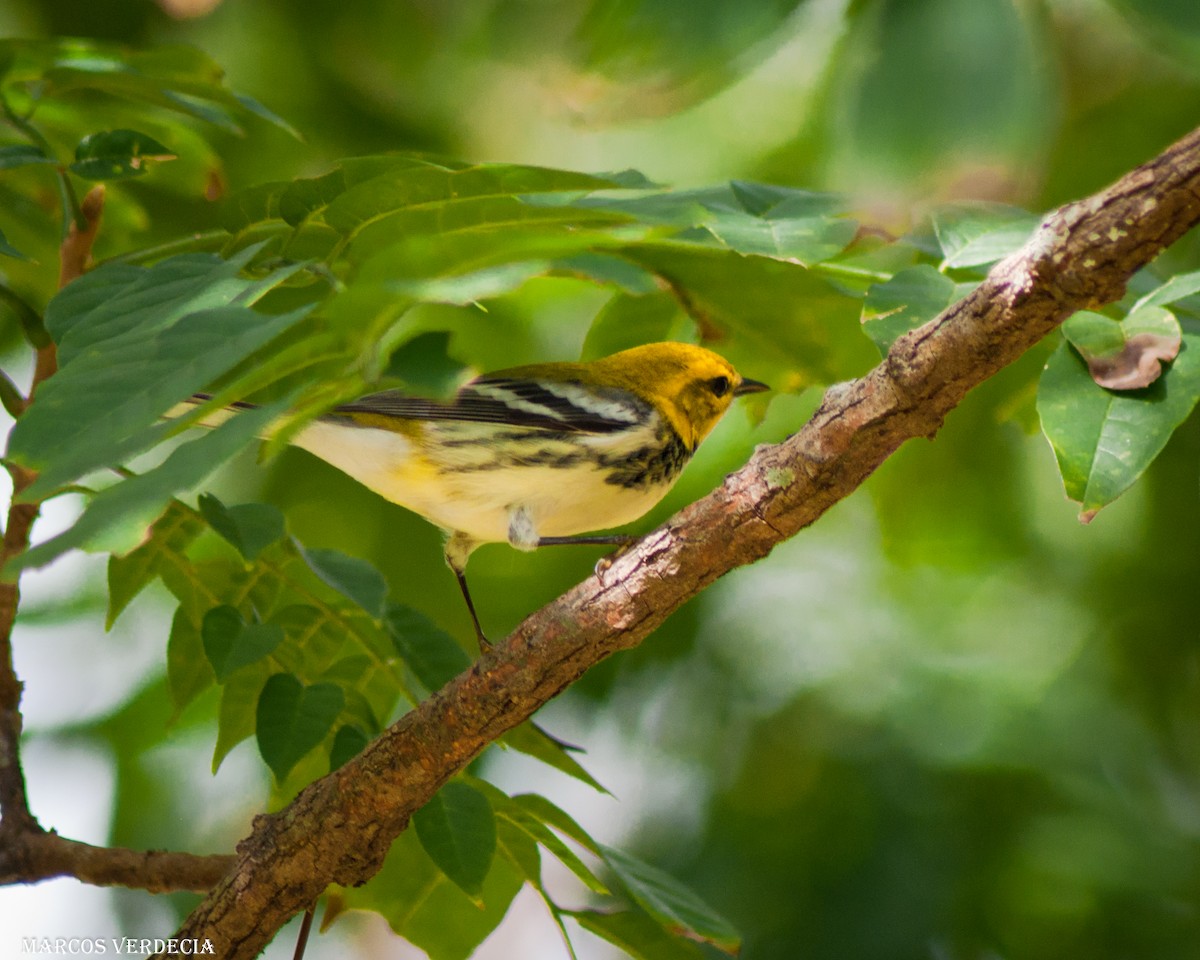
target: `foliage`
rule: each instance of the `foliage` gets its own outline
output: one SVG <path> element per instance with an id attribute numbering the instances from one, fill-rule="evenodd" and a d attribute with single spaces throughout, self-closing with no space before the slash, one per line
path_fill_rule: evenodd
<path id="1" fill-rule="evenodd" d="M 1131 63 L 1153 64 L 1133 91 L 1092 100 L 1045 68 L 1053 31 L 1071 32 L 1069 4 L 1040 20 L 1001 0 L 978 4 L 877 2 L 843 9 L 844 44 L 831 44 L 821 108 L 723 186 L 670 190 L 638 172 L 579 174 L 564 161 L 484 163 L 451 158 L 469 146 L 449 132 L 463 105 L 450 99 L 423 105 L 426 140 L 402 140 L 417 108 L 377 104 L 392 133 L 290 105 L 302 84 L 275 84 L 312 145 L 255 149 L 292 130 L 256 100 L 231 91 L 215 63 L 192 46 L 135 50 L 98 41 L 0 41 L 0 97 L 7 122 L 0 150 L 0 310 L 11 342 L 58 343 L 60 367 L 12 429 L 7 456 L 40 475 L 30 499 L 85 491 L 80 518 L 22 555 L 6 574 L 47 565 L 75 548 L 108 554 L 107 626 L 158 580 L 173 606 L 161 680 L 95 725 L 114 744 L 157 701 L 179 731 L 204 723 L 214 772 L 247 740 L 272 774 L 271 806 L 348 760 L 401 713 L 470 664 L 429 534 L 283 452 L 289 432 L 333 403 L 385 386 L 444 395 L 474 371 L 558 355 L 597 355 L 656 338 L 703 339 L 782 394 L 749 439 L 719 434 L 679 494 L 695 496 L 760 440 L 795 430 L 805 390 L 863 374 L 897 337 L 937 315 L 1036 230 L 1039 216 L 1005 202 L 936 202 L 894 233 L 879 230 L 859 184 L 943 192 L 930 171 L 1041 211 L 1158 149 L 1181 121 L 1168 92 L 1130 157 L 1082 147 L 1157 82 L 1193 95 L 1200 84 L 1186 25 L 1164 5 L 1108 10 L 1172 41 L 1176 61 L 1155 59 L 1120 32 L 1094 28 Z M 632 693 L 668 713 L 689 668 L 719 693 L 690 692 L 661 736 L 692 762 L 730 751 L 695 842 L 659 837 L 647 847 L 695 880 L 714 910 L 662 869 L 600 843 L 543 795 L 503 792 L 477 770 L 450 783 L 402 835 L 372 883 L 328 895 L 327 924 L 345 910 L 372 910 L 433 958 L 469 957 L 529 883 L 566 935 L 575 924 L 640 957 L 737 950 L 740 928 L 764 955 L 791 956 L 801 935 L 814 956 L 916 956 L 924 943 L 947 955 L 1054 955 L 1057 936 L 1100 956 L 1149 955 L 1151 943 L 1186 944 L 1195 920 L 1170 918 L 1156 935 L 1148 918 L 1182 900 L 1200 853 L 1171 810 L 1192 804 L 1196 718 L 1183 678 L 1194 657 L 1164 611 L 1162 585 L 1192 569 L 1164 548 L 1130 585 L 1115 550 L 1090 566 L 1037 529 L 1038 509 L 1010 501 L 1021 474 L 996 451 L 1019 442 L 1000 422 L 1038 421 L 1055 454 L 1066 492 L 1089 520 L 1133 486 L 1158 535 L 1174 529 L 1177 432 L 1200 399 L 1200 269 L 1188 240 L 1102 314 L 1075 317 L 1048 353 L 1007 373 L 953 421 L 925 461 L 907 453 L 875 482 L 871 547 L 897 563 L 863 562 L 860 620 L 782 587 L 729 586 L 725 602 L 684 612 L 654 647 L 615 667 Z M 717 15 L 676 17 L 667 3 L 594 3 L 571 29 L 561 11 L 544 28 L 562 36 L 573 81 L 606 76 L 616 89 L 596 110 L 653 111 L 634 95 L 652 81 L 663 114 L 694 107 L 744 74 L 753 44 L 784 44 L 796 3 L 759 4 L 726 31 Z M 401 63 L 383 49 L 389 30 L 361 30 L 361 53 L 398 87 L 469 57 L 485 34 L 519 60 L 531 43 L 520 4 L 478 4 L 478 33 L 421 23 L 407 4 L 376 11 L 386 24 L 443 39 L 441 65 L 420 50 Z M 110 189 L 97 268 L 55 295 L 54 250 L 88 180 Z M 510 621 L 571 580 L 573 567 L 520 576 L 484 558 L 484 615 Z M 275 505 L 200 494 L 271 421 L 289 418 L 266 446 Z M 113 842 L 182 846 L 137 820 L 136 764 L 168 734 L 125 743 Z M 982 639 L 1069 557 L 1072 584 L 1005 654 Z M 751 663 L 769 625 L 821 661 L 782 691 Z M 602 790 L 564 744 L 530 724 L 499 743 Z M 314 37 L 317 84 L 350 87 L 359 110 L 375 95 Z M 1114 658 L 1033 641 L 1108 627 Z M 577 880 L 583 907 L 570 907 L 542 876 L 547 852 Z M 235 398 L 264 404 L 210 433 L 185 428 Z M 1099 386 L 1088 363 L 1100 355 L 1135 371 L 1119 388 Z M 1121 640 L 1127 617 L 1156 638 L 1153 664 Z M 226 192 L 221 155 L 267 182 Z M 836 538 L 811 563 L 826 589 L 838 566 Z M 1100 767 L 1127 779 L 1128 808 L 1101 789 Z M 613 672 L 584 682 L 584 697 L 620 697 Z M 200 389 L 213 399 L 177 421 L 161 417 Z M 1116 909 L 1136 918 L 1105 947 L 1104 916 Z M 909 901 L 897 891 L 909 863 L 928 897 Z M 1138 847 L 1172 847 L 1169 866 L 1151 871 Z M 930 595 L 943 615 L 969 624 L 957 640 L 927 608 Z M 1147 352 L 1146 337 L 1178 338 L 1178 356 Z M 748 593 L 764 613 L 754 625 L 732 615 Z M 334 161 L 322 141 L 362 145 L 362 155 Z M 823 646 L 796 636 L 798 620 L 839 642 Z M 874 630 L 884 651 L 860 651 L 854 634 Z M 1098 67 L 1063 63 L 1083 90 Z M 793 582 L 794 568 L 775 565 L 750 574 Z M 819 190 L 759 183 L 753 176 L 802 182 Z M 1103 751 L 1089 737 L 1099 722 L 1109 728 Z M 965 746 L 944 730 L 981 729 Z M 906 695 L 886 693 L 890 663 Z M 767 665 L 792 655 L 776 638 Z M 627 17 L 648 25 L 625 39 Z M 1100 584 L 1112 601 L 1088 606 Z M 1062 120 L 1042 108 L 1062 97 Z M 974 578 L 1000 568 L 991 588 Z"/>

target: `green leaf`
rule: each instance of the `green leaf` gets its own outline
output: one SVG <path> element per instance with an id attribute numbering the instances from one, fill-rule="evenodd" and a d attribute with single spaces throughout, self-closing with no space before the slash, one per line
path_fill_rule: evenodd
<path id="1" fill-rule="evenodd" d="M 281 539 L 285 532 L 285 524 L 283 516 L 278 509 L 269 504 L 251 503 L 227 507 L 216 497 L 211 494 L 202 494 L 197 501 L 201 513 L 215 531 L 237 549 L 247 561 L 253 562 L 264 548 Z"/>
<path id="2" fill-rule="evenodd" d="M 300 549 L 300 553 L 311 570 L 326 584 L 357 604 L 374 619 L 382 619 L 388 590 L 384 577 L 375 567 L 365 560 L 330 549 Z"/>
<path id="3" fill-rule="evenodd" d="M 558 835 L 539 819 L 521 806 L 510 802 L 498 809 L 498 815 L 507 819 L 531 838 L 544 847 L 561 862 L 592 892 L 602 896 L 607 896 L 611 894 L 606 886 Z"/>
<path id="4" fill-rule="evenodd" d="M 876 361 L 875 352 L 860 330 L 861 301 L 798 263 L 744 256 L 730 251 L 678 244 L 639 243 L 622 248 L 622 254 L 652 270 L 670 285 L 681 305 L 696 322 L 704 339 L 720 340 L 720 352 L 746 375 L 767 382 L 776 390 L 795 391 L 812 384 L 832 382 L 861 374 Z"/>
<path id="5" fill-rule="evenodd" d="M 1155 289 L 1138 299 L 1133 306 L 1131 313 L 1148 306 L 1165 306 L 1171 304 L 1200 292 L 1200 270 L 1192 272 L 1174 275 Z"/>
<path id="6" fill-rule="evenodd" d="M 1175 428 L 1186 419 L 1200 398 L 1200 337 L 1185 333 L 1181 351 L 1169 370 L 1146 390 L 1117 394 L 1095 385 L 1084 361 L 1064 340 L 1047 363 L 1039 385 L 1038 410 L 1043 429 L 1055 452 L 1067 495 L 1081 504 L 1080 519 L 1086 522 L 1134 483 L 1161 451 Z"/>
<path id="7" fill-rule="evenodd" d="M 277 782 L 283 781 L 294 766 L 328 735 L 345 702 L 342 688 L 330 683 L 318 683 L 307 687 L 292 674 L 276 673 L 268 679 L 258 699 L 256 719 L 256 734 L 260 753 L 275 775 Z"/>
<path id="8" fill-rule="evenodd" d="M 0 231 L 0 254 L 5 256 L 24 261 L 28 261 L 31 259 L 19 250 L 10 244 L 2 231 Z"/>
<path id="9" fill-rule="evenodd" d="M 450 333 L 443 331 L 435 331 L 421 334 L 406 342 L 391 354 L 384 376 L 401 380 L 406 388 L 415 394 L 423 397 L 449 399 L 469 376 L 470 368 L 450 357 L 449 352 Z"/>
<path id="10" fill-rule="evenodd" d="M 1021 248 L 1041 222 L 1038 217 L 1021 209 L 993 203 L 972 202 L 948 205 L 938 209 L 932 217 L 933 227 L 943 253 L 942 269 L 985 266 L 997 261 Z"/>
<path id="11" fill-rule="evenodd" d="M 120 129 L 91 134 L 80 141 L 75 150 L 75 160 L 69 166 L 70 171 L 85 179 L 102 181 L 128 178 L 141 175 L 146 172 L 148 161 L 164 161 L 176 159 L 175 155 L 165 146 L 148 135 L 133 130 Z"/>
<path id="12" fill-rule="evenodd" d="M 200 632 L 181 603 L 174 613 L 167 645 L 167 671 L 168 683 L 176 716 L 204 690 L 215 682 L 215 675 L 204 651 Z"/>
<path id="13" fill-rule="evenodd" d="M 493 857 L 491 868 L 482 886 L 482 909 L 435 865 L 423 848 L 414 830 L 402 832 L 392 845 L 381 871 L 362 887 L 342 890 L 341 898 L 346 908 L 371 910 L 382 914 L 394 931 L 428 954 L 431 960 L 467 960 L 500 923 L 517 893 L 526 881 L 524 873 L 508 856 Z"/>
<path id="14" fill-rule="evenodd" d="M 934 318 L 947 307 L 961 299 L 978 284 L 972 283 L 958 283 L 928 264 L 923 264 L 901 270 L 885 282 L 873 285 L 868 292 L 863 305 L 862 318 L 864 329 L 880 350 L 884 355 L 898 337 Z"/>
<path id="15" fill-rule="evenodd" d="M 344 235 L 352 235 L 371 222 L 412 207 L 422 207 L 427 215 L 439 217 L 445 225 L 455 206 L 488 197 L 500 198 L 503 204 L 519 195 L 601 190 L 617 186 L 613 181 L 587 174 L 537 167 L 503 164 L 485 164 L 456 170 L 427 165 L 413 166 L 388 172 L 355 185 L 343 192 L 324 209 L 324 221 Z"/>
<path id="16" fill-rule="evenodd" d="M 213 667 L 218 682 L 223 683 L 235 671 L 263 659 L 271 654 L 284 640 L 284 629 L 275 623 L 246 623 L 236 608 L 226 604 L 213 608 L 205 614 L 201 628 L 201 635 L 205 653 Z"/>
<path id="17" fill-rule="evenodd" d="M 330 752 L 330 771 L 338 769 L 361 752 L 369 742 L 369 736 L 359 727 L 348 723 L 337 730 Z"/>
<path id="18" fill-rule="evenodd" d="M 582 358 L 586 360 L 601 358 L 631 347 L 646 343 L 685 338 L 683 327 L 686 319 L 677 300 L 667 293 L 659 292 L 641 296 L 618 294 L 603 307 L 589 328 L 582 351 Z"/>
<path id="19" fill-rule="evenodd" d="M 113 466 L 147 449 L 176 427 L 158 420 L 163 414 L 299 321 L 307 312 L 307 307 L 275 316 L 256 313 L 247 306 L 296 271 L 292 265 L 257 281 L 237 276 L 247 259 L 244 253 L 230 261 L 207 255 L 185 255 L 165 260 L 146 270 L 117 264 L 95 270 L 67 286 L 48 306 L 45 325 L 59 345 L 60 370 L 40 388 L 38 401 L 13 428 L 8 455 L 42 473 L 28 496 L 43 496 L 93 470 Z"/>
<path id="20" fill-rule="evenodd" d="M 553 827 L 592 853 L 600 856 L 601 847 L 572 817 L 547 798 L 539 794 L 518 794 L 511 797 L 512 802 L 520 807 L 530 815 L 539 821 Z"/>
<path id="21" fill-rule="evenodd" d="M 755 254 L 809 265 L 827 260 L 841 252 L 854 240 L 858 227 L 854 221 L 842 218 L 818 217 L 801 217 L 770 219 L 732 213 L 713 217 L 704 225 L 723 244 L 731 249 L 744 254 Z"/>
<path id="22" fill-rule="evenodd" d="M 0 146 L 0 170 L 35 164 L 54 164 L 55 160 L 47 155 L 37 146 L 22 144 Z"/>
<path id="23" fill-rule="evenodd" d="M 1132 390 L 1147 387 L 1161 376 L 1164 364 L 1174 360 L 1182 344 L 1182 333 L 1179 323 L 1172 313 L 1159 306 L 1146 306 L 1134 310 L 1120 321 L 1089 311 L 1080 311 L 1070 317 L 1063 325 L 1064 335 L 1086 361 L 1092 378 L 1098 385 L 1113 390 Z"/>
<path id="24" fill-rule="evenodd" d="M 504 745 L 534 758 L 586 784 L 601 793 L 608 794 L 608 790 L 601 784 L 556 740 L 547 734 L 531 721 L 527 721 L 505 734 L 501 741 Z"/>
<path id="25" fill-rule="evenodd" d="M 587 910 L 577 911 L 564 911 L 565 915 L 574 919 L 585 929 L 618 947 L 637 960 L 703 960 L 704 954 L 698 946 L 669 933 L 654 918 L 639 910 L 630 910 L 608 913 Z"/>
<path id="26" fill-rule="evenodd" d="M 669 931 L 708 944 L 734 956 L 740 950 L 741 936 L 732 925 L 708 906 L 695 893 L 669 874 L 628 854 L 610 847 L 601 847 L 602 855 L 635 902 Z"/>
<path id="27" fill-rule="evenodd" d="M 124 556 L 113 556 L 109 559 L 107 573 L 109 599 L 106 620 L 106 630 L 110 629 L 125 607 L 152 581 L 159 576 L 165 565 L 180 561 L 188 547 L 203 530 L 203 525 L 192 511 L 176 501 L 171 503 L 151 528 L 149 536 L 143 544 Z"/>
<path id="28" fill-rule="evenodd" d="M 2 570 L 5 576 L 47 564 L 68 550 L 78 548 L 93 552 L 125 553 L 135 548 L 145 537 L 146 531 L 172 497 L 198 484 L 255 438 L 261 430 L 287 407 L 287 399 L 279 403 L 246 411 L 199 438 L 176 448 L 162 464 L 147 472 L 120 482 L 94 496 L 81 516 L 71 528 L 10 560 Z"/>
<path id="29" fill-rule="evenodd" d="M 484 880 L 489 872 L 496 847 L 496 822 L 491 805 L 483 794 L 462 782 L 454 781 L 444 785 L 430 801 L 413 814 L 412 821 L 423 848 L 443 872 L 465 893 L 477 902 L 481 898 Z"/>
<path id="30" fill-rule="evenodd" d="M 256 665 L 233 674 L 221 688 L 221 696 L 218 714 L 218 729 L 211 767 L 213 774 L 217 772 L 224 759 L 235 746 L 255 734 L 260 697 L 271 674 L 271 665 L 264 661 Z"/>
<path id="31" fill-rule="evenodd" d="M 471 659 L 451 636 L 418 611 L 397 603 L 387 603 L 383 624 L 399 655 L 429 692 L 436 691 L 471 665 Z"/>

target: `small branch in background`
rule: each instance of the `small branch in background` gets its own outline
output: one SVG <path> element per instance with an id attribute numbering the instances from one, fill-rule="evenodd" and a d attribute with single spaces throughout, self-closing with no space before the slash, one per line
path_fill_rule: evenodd
<path id="1" fill-rule="evenodd" d="M 693 504 L 578 586 L 530 617 L 468 670 L 410 711 L 348 763 L 307 787 L 284 811 L 255 819 L 253 832 L 239 844 L 237 865 L 193 912 L 176 936 L 211 940 L 217 954 L 229 960 L 252 960 L 291 916 L 307 908 L 329 884 L 358 885 L 377 873 L 391 843 L 418 809 L 494 740 L 527 718 L 606 656 L 639 644 L 677 608 L 731 569 L 760 559 L 849 494 L 906 440 L 933 435 L 966 393 L 1015 360 L 1074 312 L 1119 300 L 1130 276 L 1200 221 L 1200 128 L 1154 159 L 1091 198 L 1053 212 L 1020 251 L 996 265 L 975 292 L 917 330 L 898 338 L 884 361 L 860 380 L 830 388 L 810 422 L 783 444 L 759 448 L 752 460 L 709 496 Z"/>
<path id="2" fill-rule="evenodd" d="M 71 877 L 96 886 L 119 886 L 156 893 L 181 891 L 206 892 L 233 866 L 235 859 L 232 855 L 207 855 L 162 851 L 137 851 L 124 848 L 103 848 L 64 838 L 52 832 L 38 830 L 24 833 L 0 848 L 0 885 L 34 883 L 58 877 Z"/>
<path id="3" fill-rule="evenodd" d="M 12 651 L 12 634 L 20 599 L 18 582 L 0 582 L 0 849 L 9 849 L 28 839 L 44 834 L 29 808 L 24 778 L 20 763 L 20 738 L 23 725 L 20 704 L 23 687 L 14 670 Z M 101 186 L 88 193 L 81 210 L 85 226 L 72 222 L 60 250 L 60 287 L 82 274 L 88 264 L 103 210 L 104 192 Z M 7 467 L 13 481 L 13 493 L 0 552 L 0 567 L 28 548 L 32 527 L 39 513 L 39 503 L 19 502 L 20 495 L 34 480 L 34 473 L 10 463 Z M 6 406 L 12 405 L 23 411 L 34 399 L 38 386 L 57 370 L 56 346 L 46 337 L 45 342 L 36 349 L 35 369 L 27 398 L 18 393 L 6 398 Z"/>

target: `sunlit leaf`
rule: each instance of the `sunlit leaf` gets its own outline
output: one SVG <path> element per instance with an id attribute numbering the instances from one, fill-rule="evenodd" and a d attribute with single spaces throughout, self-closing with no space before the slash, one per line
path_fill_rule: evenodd
<path id="1" fill-rule="evenodd" d="M 340 895 L 344 908 L 372 910 L 382 915 L 395 932 L 426 952 L 432 960 L 467 960 L 500 923 L 517 893 L 525 883 L 525 874 L 506 856 L 494 856 L 481 893 L 482 907 L 466 894 L 437 867 L 424 850 L 414 830 L 407 830 L 394 841 L 380 872 L 362 887 L 341 890 Z"/>
<path id="2" fill-rule="evenodd" d="M 1043 429 L 1055 452 L 1067 494 L 1081 505 L 1081 519 L 1085 521 L 1131 486 L 1162 450 L 1174 429 L 1186 419 L 1200 398 L 1200 338 L 1185 333 L 1183 347 L 1170 369 L 1147 389 L 1117 394 L 1095 385 L 1084 361 L 1066 342 L 1061 343 L 1046 365 L 1039 387 L 1038 409 Z"/>
<path id="3" fill-rule="evenodd" d="M 1019 208 L 975 202 L 947 205 L 934 211 L 933 226 L 943 253 L 942 269 L 985 266 L 999 260 L 1021 248 L 1039 224 L 1040 218 Z"/>
<path id="4" fill-rule="evenodd" d="M 145 586 L 159 576 L 165 564 L 179 560 L 187 548 L 203 530 L 203 525 L 195 513 L 177 502 L 172 502 L 160 518 L 155 522 L 145 543 L 124 556 L 113 556 L 109 559 L 107 573 L 109 599 L 106 620 L 106 629 L 110 629 L 120 614 Z"/>

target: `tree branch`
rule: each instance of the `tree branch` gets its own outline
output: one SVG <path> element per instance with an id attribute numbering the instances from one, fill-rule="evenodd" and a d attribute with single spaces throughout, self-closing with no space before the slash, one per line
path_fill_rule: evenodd
<path id="1" fill-rule="evenodd" d="M 19 743 L 23 724 L 20 709 L 22 686 L 14 671 L 11 638 L 19 603 L 19 586 L 14 582 L 0 584 L 0 818 L 0 842 L 4 845 L 14 844 L 18 835 L 42 831 L 29 809 L 24 779 L 20 764 Z M 89 193 L 80 211 L 85 223 L 71 222 L 60 248 L 60 288 L 82 274 L 89 259 L 103 210 L 104 190 L 101 185 Z M 34 481 L 35 475 L 10 462 L 7 467 L 12 478 L 13 492 L 0 551 L 0 566 L 28 548 L 31 529 L 39 513 L 39 504 L 18 502 L 19 495 Z M 28 398 L 24 399 L 22 410 L 32 403 L 38 386 L 57 370 L 56 346 L 48 338 L 36 345 L 35 366 Z"/>
<path id="2" fill-rule="evenodd" d="M 252 834 L 239 844 L 237 865 L 186 921 L 178 936 L 208 938 L 222 958 L 253 958 L 288 918 L 312 904 L 329 883 L 360 884 L 378 870 L 391 842 L 436 790 L 500 735 L 518 725 L 603 657 L 638 644 L 679 606 L 732 568 L 758 560 L 849 494 L 908 438 L 932 436 L 965 393 L 1013 361 L 1075 311 L 1119 299 L 1130 276 L 1200 220 L 1200 129 L 1104 191 L 1051 214 L 1021 251 L 997 265 L 974 293 L 895 343 L 884 362 L 860 380 L 832 387 L 809 424 L 783 444 L 763 448 L 717 491 L 681 512 L 599 573 L 525 620 L 506 641 L 387 730 L 356 759 L 308 787 L 280 814 L 257 817 Z"/>
<path id="3" fill-rule="evenodd" d="M 235 859 L 232 855 L 200 855 L 163 851 L 137 851 L 125 848 L 103 848 L 72 840 L 38 829 L 18 835 L 0 849 L 0 884 L 31 883 L 66 876 L 97 886 L 119 886 L 159 893 L 183 891 L 206 892 L 233 866 Z"/>

